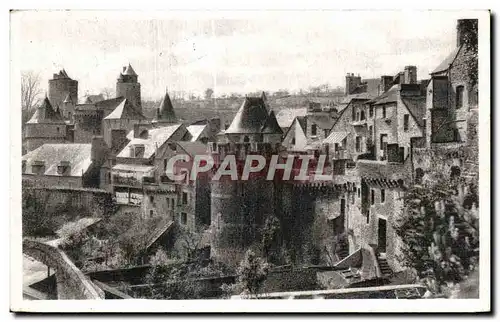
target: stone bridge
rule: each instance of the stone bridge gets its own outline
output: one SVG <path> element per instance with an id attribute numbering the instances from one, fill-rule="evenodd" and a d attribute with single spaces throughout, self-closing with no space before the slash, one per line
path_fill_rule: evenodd
<path id="1" fill-rule="evenodd" d="M 105 298 L 103 291 L 90 281 L 72 262 L 63 251 L 58 248 L 42 242 L 27 239 L 23 239 L 23 253 L 37 260 L 54 269 L 56 277 L 58 299 L 85 299 L 92 300 Z"/>

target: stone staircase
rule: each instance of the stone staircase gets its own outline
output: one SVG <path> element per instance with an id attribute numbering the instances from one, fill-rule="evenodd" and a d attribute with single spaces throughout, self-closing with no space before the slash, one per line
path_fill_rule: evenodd
<path id="1" fill-rule="evenodd" d="M 379 255 L 377 258 L 380 270 L 383 276 L 386 277 L 391 276 L 393 273 L 393 271 L 389 265 L 385 256 L 383 256 Z"/>

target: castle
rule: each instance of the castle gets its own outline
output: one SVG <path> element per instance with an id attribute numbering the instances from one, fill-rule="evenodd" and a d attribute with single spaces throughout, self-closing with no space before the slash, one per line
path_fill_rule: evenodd
<path id="1" fill-rule="evenodd" d="M 168 223 L 147 247 L 172 247 L 160 237 L 167 234 L 172 224 L 194 231 L 202 231 L 202 245 L 210 256 L 235 265 L 247 249 L 260 243 L 263 228 L 269 218 L 276 217 L 280 224 L 279 234 L 270 247 L 276 252 L 276 263 L 281 264 L 291 261 L 295 263 L 360 268 L 362 275 L 345 279 L 388 277 L 392 272 L 402 270 L 398 257 L 402 242 L 396 234 L 392 225 L 403 212 L 403 196 L 408 186 L 426 179 L 429 173 L 436 170 L 431 158 L 438 158 L 440 170 L 450 175 L 462 175 L 477 181 L 477 146 L 477 86 L 471 86 L 471 76 L 465 65 L 469 53 L 463 43 L 463 31 L 458 23 L 457 48 L 431 74 L 429 79 L 417 79 L 417 67 L 409 65 L 395 75 L 365 80 L 351 73 L 346 75 L 345 96 L 340 103 L 326 108 L 316 104 L 305 106 L 303 114 L 293 114 L 286 127 L 281 127 L 266 95 L 245 98 L 231 123 L 225 130 L 220 130 L 220 123 L 215 120 L 186 124 L 179 122 L 168 93 L 164 97 L 153 120 L 146 119 L 142 113 L 140 85 L 137 74 L 130 65 L 122 69 L 116 85 L 117 98 L 80 104 L 77 95 L 78 81 L 71 80 L 64 69 L 49 82 L 49 95 L 26 126 L 27 153 L 23 158 L 23 179 L 32 176 L 65 175 L 60 173 L 26 170 L 44 161 L 36 159 L 37 150 L 50 143 L 58 144 L 97 143 L 96 137 L 101 137 L 107 149 L 105 160 L 94 161 L 100 168 L 96 187 L 113 193 L 121 211 L 146 218 L 161 216 L 168 219 Z M 227 155 L 234 155 L 239 166 L 253 153 L 268 159 L 278 154 L 282 163 L 287 155 L 308 155 L 317 162 L 320 155 L 327 155 L 326 174 L 331 178 L 328 182 L 268 180 L 258 175 L 247 181 L 224 178 L 215 182 L 211 180 L 212 173 L 190 179 L 191 162 L 179 163 L 174 170 L 167 168 L 168 160 L 181 153 L 193 157 L 209 153 L 215 161 L 214 170 L 226 166 L 223 161 Z M 166 174 L 167 170 L 187 174 L 184 181 L 172 181 Z M 73 161 L 59 158 L 58 164 L 69 164 Z"/>

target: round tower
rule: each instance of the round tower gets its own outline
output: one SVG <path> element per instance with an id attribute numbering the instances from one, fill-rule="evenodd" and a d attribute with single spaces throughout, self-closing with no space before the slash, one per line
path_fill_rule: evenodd
<path id="1" fill-rule="evenodd" d="M 76 103 L 78 100 L 78 81 L 71 79 L 63 68 L 58 74 L 53 74 L 53 79 L 49 79 L 49 83 L 48 98 L 51 104 L 54 109 L 58 108 L 63 109 L 64 107 L 64 101 L 69 97 L 71 101 Z M 65 111 L 62 112 L 65 114 Z"/>
<path id="2" fill-rule="evenodd" d="M 116 96 L 126 98 L 133 107 L 138 111 L 142 112 L 141 98 L 141 89 L 140 84 L 138 81 L 138 76 L 130 64 L 128 66 L 124 66 L 117 80 L 116 89 Z"/>

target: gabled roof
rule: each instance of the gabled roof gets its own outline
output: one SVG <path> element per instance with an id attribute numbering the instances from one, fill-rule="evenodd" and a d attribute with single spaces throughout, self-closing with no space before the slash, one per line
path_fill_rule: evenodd
<path id="1" fill-rule="evenodd" d="M 121 101 L 115 109 L 107 116 L 103 119 L 126 119 L 141 120 L 146 119 L 144 115 L 140 112 L 134 109 L 128 102 L 129 101 L 121 97 Z"/>
<path id="2" fill-rule="evenodd" d="M 177 118 L 175 114 L 173 106 L 170 98 L 168 92 L 166 92 L 165 95 L 162 100 L 158 109 L 157 114 L 153 120 L 153 122 L 177 123 Z"/>
<path id="3" fill-rule="evenodd" d="M 65 103 L 73 103 L 73 102 L 69 93 L 68 93 L 64 101 L 62 102 Z"/>
<path id="4" fill-rule="evenodd" d="M 240 108 L 234 118 L 230 126 L 226 129 L 225 134 L 255 133 L 260 133 L 262 128 L 268 117 L 267 110 L 265 106 L 265 103 L 261 97 L 245 97 L 245 98 Z"/>
<path id="5" fill-rule="evenodd" d="M 48 98 L 46 96 L 41 105 L 37 108 L 31 119 L 26 123 L 29 124 L 44 123 L 65 124 L 65 122 L 61 115 L 59 111 L 54 110 Z"/>
<path id="6" fill-rule="evenodd" d="M 397 102 L 398 95 L 399 91 L 399 85 L 395 83 L 390 89 L 374 99 L 372 101 L 374 105 L 379 105 L 389 103 Z"/>
<path id="7" fill-rule="evenodd" d="M 409 111 L 419 126 L 423 127 L 423 118 L 425 117 L 426 107 L 426 97 L 424 96 L 412 96 L 408 97 L 403 95 L 402 94 L 401 99 L 403 103 Z"/>
<path id="8" fill-rule="evenodd" d="M 130 156 L 130 148 L 135 145 L 144 145 L 144 154 L 140 157 L 143 158 L 148 159 L 153 156 L 156 152 L 157 148 L 159 148 L 172 137 L 173 134 L 182 127 L 185 129 L 185 126 L 181 124 L 177 124 L 175 125 L 158 127 L 154 128 L 147 129 L 147 138 L 134 138 L 134 130 L 130 131 L 127 135 L 127 137 L 130 141 L 121 151 L 116 157 L 130 158 L 134 156 Z"/>
<path id="9" fill-rule="evenodd" d="M 122 73 L 122 75 L 137 76 L 136 72 L 134 70 L 130 64 L 131 63 L 129 63 L 125 70 Z"/>
<path id="10" fill-rule="evenodd" d="M 303 116 L 307 115 L 307 108 L 284 108 L 286 109 L 282 109 L 276 114 L 276 118 L 278 123 L 281 128 L 289 128 L 292 124 L 294 122 L 295 118 L 299 116 Z"/>
<path id="11" fill-rule="evenodd" d="M 44 162 L 45 166 L 45 175 L 59 175 L 57 172 L 58 165 L 62 162 L 69 162 L 70 170 L 69 176 L 74 176 L 79 177 L 86 172 L 92 163 L 91 158 L 91 144 L 45 144 L 21 157 L 23 161 L 26 160 L 26 174 L 33 174 L 31 165 L 35 162 Z"/>
<path id="12" fill-rule="evenodd" d="M 187 126 L 187 129 L 191 135 L 191 142 L 193 142 L 197 141 L 200 137 L 200 136 L 208 126 L 208 125 L 204 124 L 206 125 L 191 125 Z"/>
<path id="13" fill-rule="evenodd" d="M 431 72 L 431 75 L 434 74 L 448 70 L 455 60 L 459 52 L 462 47 L 457 47 L 443 60 L 433 72 Z"/>
<path id="14" fill-rule="evenodd" d="M 283 132 L 277 121 L 274 111 L 271 111 L 265 122 L 261 132 L 263 133 L 270 134 L 283 134 Z"/>

